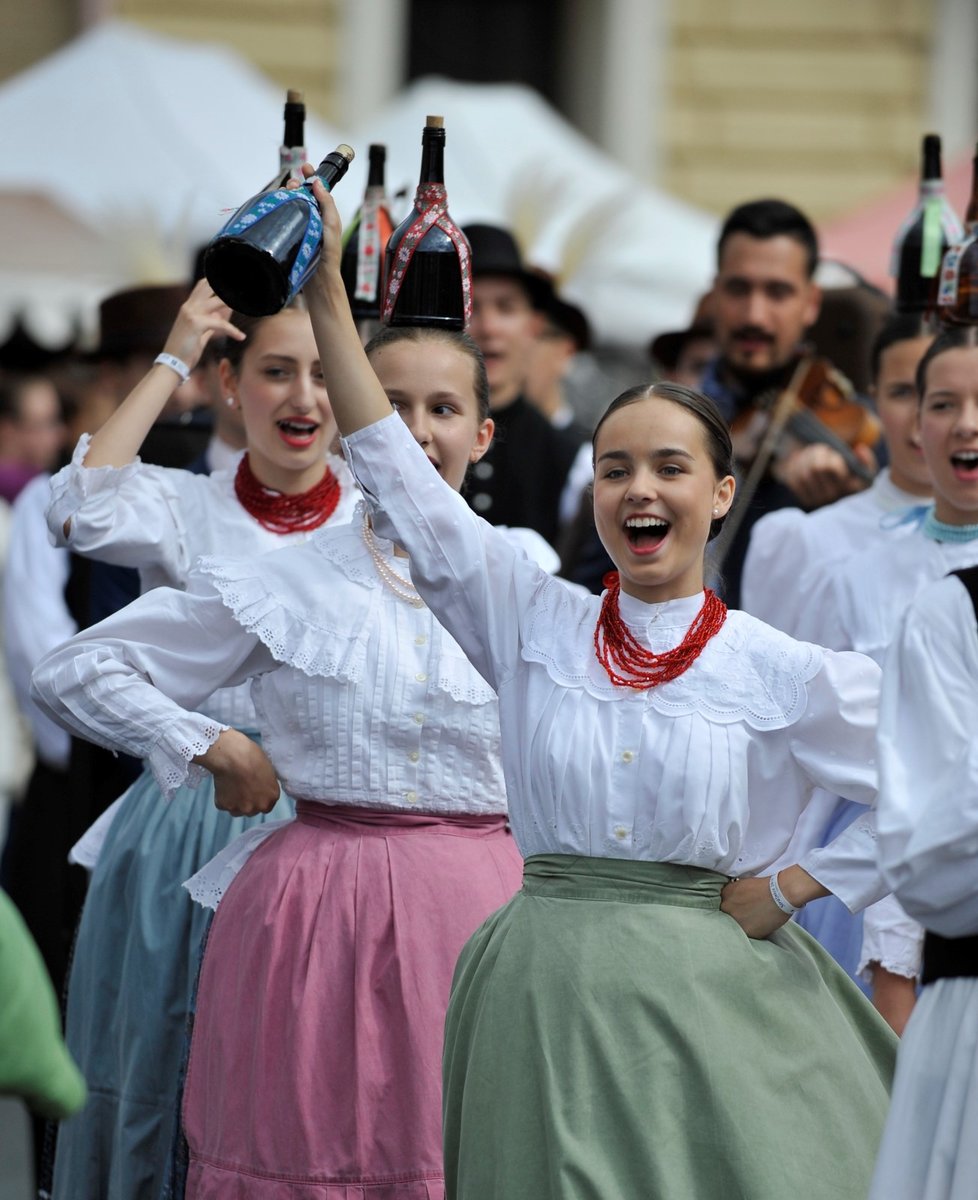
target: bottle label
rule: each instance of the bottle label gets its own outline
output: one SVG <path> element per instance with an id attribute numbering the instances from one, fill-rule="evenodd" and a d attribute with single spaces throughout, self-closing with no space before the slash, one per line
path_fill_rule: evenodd
<path id="1" fill-rule="evenodd" d="M 922 240 L 920 266 L 920 275 L 925 278 L 932 279 L 937 276 L 941 264 L 942 234 L 943 198 L 937 194 L 927 198 L 924 204 Z"/>
<path id="2" fill-rule="evenodd" d="M 381 265 L 384 248 L 381 242 L 380 216 L 383 198 L 382 189 L 367 189 L 361 211 L 357 260 L 357 273 L 354 299 L 370 302 L 374 301 L 378 294 Z"/>
<path id="3" fill-rule="evenodd" d="M 974 234 L 964 241 L 950 247 L 943 257 L 937 302 L 938 308 L 953 309 L 958 305 L 961 266 L 966 251 L 975 244 L 976 237 Z"/>
<path id="4" fill-rule="evenodd" d="M 289 147 L 280 146 L 280 157 L 279 180 L 285 181 L 286 174 L 291 179 L 302 182 L 304 178 L 301 171 L 301 167 L 307 160 L 306 148 L 302 146 Z"/>
<path id="5" fill-rule="evenodd" d="M 461 276 L 465 327 L 470 323 L 472 309 L 470 248 L 467 239 L 448 214 L 446 189 L 443 183 L 428 183 L 419 185 L 415 198 L 415 218 L 397 246 L 383 302 L 382 321 L 390 323 L 401 287 L 417 246 L 432 227 L 437 225 L 453 241 L 458 257 Z"/>

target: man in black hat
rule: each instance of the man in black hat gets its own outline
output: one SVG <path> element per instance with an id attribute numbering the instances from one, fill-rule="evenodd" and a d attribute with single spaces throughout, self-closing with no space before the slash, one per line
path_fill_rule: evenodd
<path id="1" fill-rule="evenodd" d="M 467 498 L 473 509 L 493 524 L 532 527 L 554 545 L 558 539 L 560 495 L 577 450 L 578 440 L 568 431 L 555 428 L 525 397 L 524 390 L 534 346 L 544 323 L 543 313 L 554 290 L 546 278 L 524 268 L 515 240 L 506 229 L 476 223 L 463 229 L 472 247 L 473 315 L 469 331 L 484 355 L 490 388 L 490 404 L 497 431 L 489 451 L 473 470 Z"/>

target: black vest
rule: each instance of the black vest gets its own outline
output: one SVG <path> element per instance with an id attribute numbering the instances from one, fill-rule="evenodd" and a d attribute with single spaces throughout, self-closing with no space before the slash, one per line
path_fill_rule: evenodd
<path id="1" fill-rule="evenodd" d="M 943 978 L 959 978 L 963 977 L 978 978 L 978 934 L 956 938 L 946 938 L 927 930 L 924 941 L 921 982 L 924 986 Z M 969 592 L 978 620 L 978 566 L 951 572 L 959 578 Z"/>

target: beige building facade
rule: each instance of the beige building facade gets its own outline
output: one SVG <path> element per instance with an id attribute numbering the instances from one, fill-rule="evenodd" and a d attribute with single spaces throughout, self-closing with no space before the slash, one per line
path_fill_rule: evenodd
<path id="1" fill-rule="evenodd" d="M 978 54 L 978 4 L 973 0 L 563 0 L 554 36 L 560 38 L 560 107 L 576 125 L 641 178 L 716 214 L 747 198 L 776 193 L 794 201 L 823 221 L 872 197 L 915 170 L 920 135 L 934 125 L 957 151 L 973 138 Z M 62 44 L 80 29 L 106 15 L 120 16 L 177 38 L 227 42 L 283 87 L 300 87 L 312 109 L 342 130 L 388 102 L 405 80 L 411 0 L 180 0 L 16 0 L 3 8 L 0 77 L 7 77 Z M 29 8 L 30 20 L 16 20 L 16 10 Z"/>

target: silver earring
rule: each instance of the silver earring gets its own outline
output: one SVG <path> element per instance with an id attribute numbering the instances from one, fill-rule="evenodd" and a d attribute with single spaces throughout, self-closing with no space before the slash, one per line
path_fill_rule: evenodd
<path id="1" fill-rule="evenodd" d="M 235 398 L 230 395 L 226 397 L 225 402 L 228 407 L 233 407 L 235 403 Z"/>
<path id="2" fill-rule="evenodd" d="M 719 509 L 715 508 L 713 510 L 713 515 L 714 517 L 718 517 L 719 513 Z"/>

